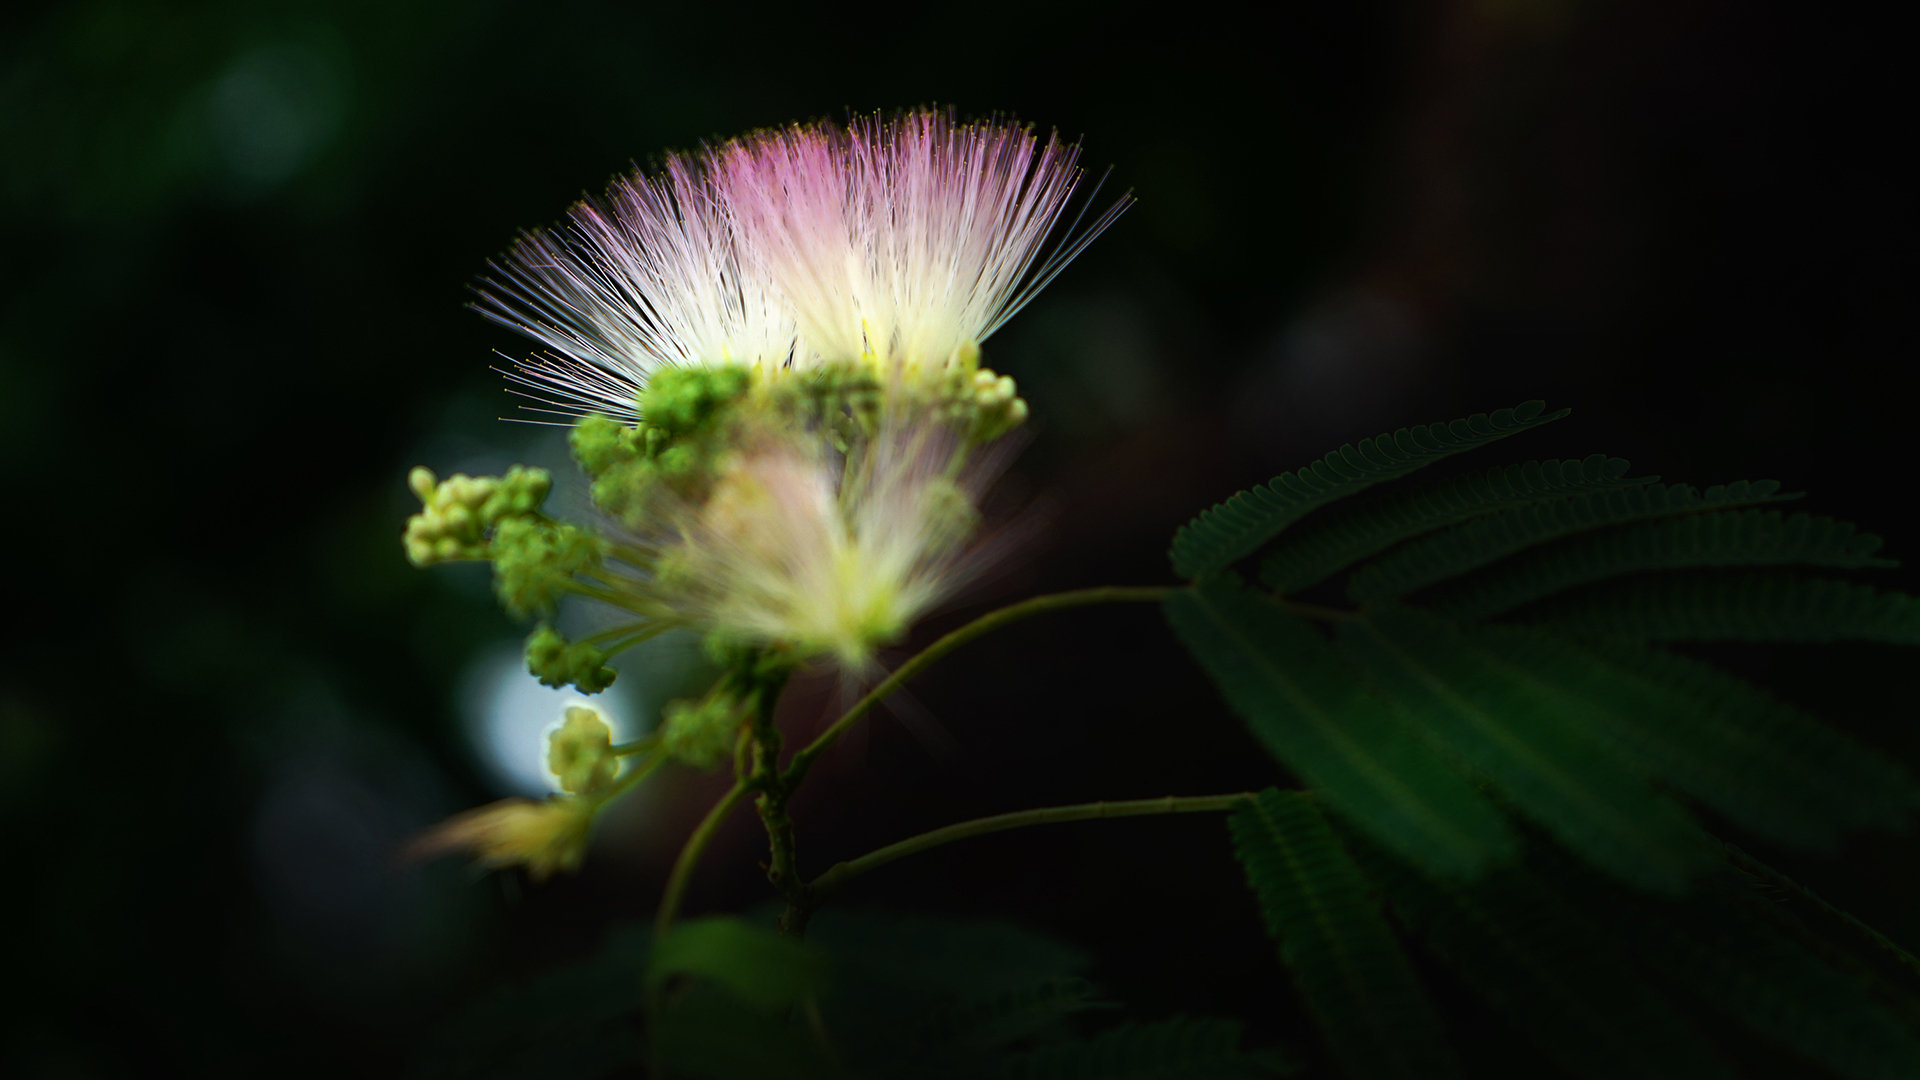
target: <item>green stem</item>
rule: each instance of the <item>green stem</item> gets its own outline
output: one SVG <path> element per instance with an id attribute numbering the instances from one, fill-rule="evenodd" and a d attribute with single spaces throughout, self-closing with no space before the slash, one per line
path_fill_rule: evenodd
<path id="1" fill-rule="evenodd" d="M 669 613 L 658 607 L 650 608 L 642 606 L 632 597 L 622 595 L 611 590 L 575 578 L 564 583 L 564 587 L 570 592 L 599 601 L 617 609 L 649 619 L 658 618 Z"/>
<path id="2" fill-rule="evenodd" d="M 964 839 L 1029 826 L 1108 818 L 1229 811 L 1255 797 L 1250 791 L 1227 794 L 1088 803 L 1033 809 L 985 817 L 949 825 L 888 845 L 852 860 L 838 863 L 812 882 L 808 889 L 808 903 L 815 906 L 855 878 L 904 857 Z"/>
<path id="3" fill-rule="evenodd" d="M 615 744 L 611 748 L 611 753 L 618 758 L 644 752 L 661 746 L 662 738 L 657 732 L 628 743 Z"/>
<path id="4" fill-rule="evenodd" d="M 654 941 L 662 940 L 677 917 L 692 872 L 722 822 L 752 791 L 746 781 L 740 780 L 711 808 L 687 839 L 674 864 L 665 887 L 654 924 Z"/>
<path id="5" fill-rule="evenodd" d="M 648 627 L 649 622 L 630 622 L 611 627 L 577 639 L 574 643 L 592 645 L 615 639 L 628 634 L 641 632 Z"/>
<path id="6" fill-rule="evenodd" d="M 606 551 L 621 560 L 641 569 L 652 569 L 659 559 L 658 553 L 649 551 L 626 544 L 602 540 Z"/>
<path id="7" fill-rule="evenodd" d="M 599 799 L 602 806 L 613 801 L 632 789 L 668 760 L 663 754 L 630 766 Z M 614 756 L 622 756 L 643 752 L 658 744 L 658 739 L 644 739 L 632 744 L 613 748 Z"/>
<path id="8" fill-rule="evenodd" d="M 602 648 L 602 655 L 608 659 L 627 649 L 651 640 L 680 625 L 678 622 L 670 620 L 658 620 L 631 636 Z"/>
<path id="9" fill-rule="evenodd" d="M 903 664 L 792 758 L 779 780 L 789 790 L 802 781 L 814 761 L 858 721 L 915 676 L 947 654 L 981 636 L 1006 625 L 1047 612 L 1095 604 L 1129 602 L 1158 602 L 1178 588 L 1169 586 L 1107 586 L 1034 597 L 990 612 L 943 636 Z"/>
<path id="10" fill-rule="evenodd" d="M 766 869 L 768 880 L 793 909 L 804 906 L 805 881 L 798 867 L 795 828 L 787 807 L 793 790 L 778 770 L 784 739 L 774 721 L 775 708 L 788 677 L 788 669 L 761 676 L 754 684 L 750 698 L 754 713 L 751 724 L 750 783 L 759 793 L 755 804 L 768 836 L 770 853 Z M 783 918 L 781 929 L 797 934 L 800 930 Z"/>

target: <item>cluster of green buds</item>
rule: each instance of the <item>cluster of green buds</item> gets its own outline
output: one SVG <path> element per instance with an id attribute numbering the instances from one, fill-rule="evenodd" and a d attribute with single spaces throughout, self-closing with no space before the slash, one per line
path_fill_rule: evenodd
<path id="1" fill-rule="evenodd" d="M 449 561 L 490 557 L 489 533 L 500 521 L 531 515 L 539 509 L 551 486 L 551 477 L 545 470 L 514 466 L 503 477 L 470 477 L 460 473 L 441 481 L 426 467 L 415 467 L 408 476 L 409 487 L 422 502 L 423 510 L 408 520 L 403 539 L 410 562 L 421 567 Z"/>
<path id="2" fill-rule="evenodd" d="M 603 416 L 586 417 L 575 427 L 570 440 L 573 456 L 592 482 L 591 496 L 595 506 L 629 529 L 644 534 L 657 532 L 673 509 L 702 502 L 733 445 L 741 438 L 741 428 L 755 419 L 744 414 L 755 377 L 747 369 L 735 367 L 689 367 L 663 370 L 640 395 L 645 420 L 630 426 Z"/>
<path id="3" fill-rule="evenodd" d="M 593 694 L 604 690 L 614 681 L 616 674 L 607 664 L 608 654 L 590 642 L 571 642 L 550 624 L 541 624 L 527 639 L 525 653 L 529 672 L 545 686 L 560 688 L 571 685 L 584 693 Z"/>
<path id="4" fill-rule="evenodd" d="M 930 405 L 946 423 L 965 433 L 969 444 L 976 446 L 993 442 L 1024 423 L 1028 415 L 1027 402 L 1019 396 L 1014 379 L 980 366 L 980 351 L 977 345 L 969 343 L 957 349 L 953 361 L 931 384 Z"/>
<path id="5" fill-rule="evenodd" d="M 422 567 L 450 561 L 487 560 L 493 564 L 495 590 L 504 607 L 519 617 L 550 615 L 574 576 L 597 568 L 602 556 L 598 539 L 574 525 L 554 521 L 540 511 L 551 486 L 551 475 L 542 469 L 514 466 L 501 477 L 470 477 L 460 473 L 441 481 L 428 469 L 418 466 L 409 473 L 409 486 L 421 501 L 423 510 L 409 518 L 402 538 L 410 561 Z"/>
<path id="6" fill-rule="evenodd" d="M 674 759 L 694 768 L 705 770 L 714 768 L 728 758 L 737 745 L 742 728 L 752 720 L 751 705 L 729 686 L 721 682 L 700 699 L 671 701 L 664 710 L 661 734 L 663 748 Z"/>
<path id="7" fill-rule="evenodd" d="M 997 375 L 989 369 L 978 369 L 972 376 L 972 393 L 967 403 L 970 436 L 975 443 L 982 444 L 993 441 L 1022 424 L 1028 416 L 1027 402 L 1018 395 L 1014 380 L 1009 376 Z"/>

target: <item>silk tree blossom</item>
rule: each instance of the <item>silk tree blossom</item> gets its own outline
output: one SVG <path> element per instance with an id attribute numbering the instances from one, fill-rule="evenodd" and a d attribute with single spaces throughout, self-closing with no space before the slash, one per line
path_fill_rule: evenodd
<path id="1" fill-rule="evenodd" d="M 581 201 L 558 230 L 527 233 L 492 270 L 476 307 L 546 346 L 547 352 L 518 364 L 509 377 L 564 416 L 596 412 L 636 421 L 638 392 L 660 364 L 742 365 L 767 373 L 865 361 L 887 382 L 974 361 L 979 344 L 1008 320 L 1128 206 L 1125 196 L 1042 258 L 1043 248 L 1081 183 L 1077 147 L 1008 122 L 957 123 L 946 113 L 921 110 L 889 120 L 870 116 L 844 127 L 822 122 L 759 132 L 668 160 L 660 176 L 636 174 L 615 182 L 605 198 Z"/>
<path id="2" fill-rule="evenodd" d="M 975 495 L 985 472 L 978 465 L 952 480 L 962 450 L 957 436 L 946 428 L 931 424 L 879 434 L 842 459 L 811 440 L 778 437 L 743 451 L 686 525 L 674 570 L 701 622 L 738 641 L 790 648 L 797 656 L 830 655 L 848 672 L 870 669 L 875 648 L 896 641 L 916 619 L 950 595 L 972 568 L 966 547 L 976 525 Z"/>
<path id="3" fill-rule="evenodd" d="M 574 708 L 549 743 L 549 765 L 565 792 L 541 801 L 507 800 L 454 817 L 415 842 L 418 854 L 465 850 L 489 867 L 524 866 L 535 879 L 580 866 L 595 816 L 661 764 L 750 764 L 766 796 L 788 781 L 763 769 L 779 759 L 771 706 L 791 673 L 825 662 L 856 678 L 874 673 L 877 654 L 961 586 L 985 560 L 976 535 L 981 491 L 1027 410 L 1012 380 L 980 366 L 980 344 L 1021 309 L 1130 204 L 1126 196 L 1045 251 L 1081 182 L 1077 147 L 1003 121 L 958 124 L 946 113 L 923 111 L 762 131 L 667 159 L 658 174 L 635 173 L 575 207 L 556 229 L 524 233 L 491 268 L 475 307 L 545 347 L 508 373 L 519 391 L 573 422 L 570 443 L 599 520 L 580 525 L 550 516 L 546 472 L 518 467 L 499 477 L 409 475 L 422 506 L 403 534 L 415 565 L 484 559 L 503 607 L 537 623 L 527 640 L 528 670 L 543 683 L 597 693 L 615 680 L 614 656 L 671 629 L 701 633 L 720 672 L 704 696 L 667 703 L 657 732 L 620 749 L 592 709 Z M 601 604 L 613 619 L 574 641 L 562 632 L 563 601 Z"/>

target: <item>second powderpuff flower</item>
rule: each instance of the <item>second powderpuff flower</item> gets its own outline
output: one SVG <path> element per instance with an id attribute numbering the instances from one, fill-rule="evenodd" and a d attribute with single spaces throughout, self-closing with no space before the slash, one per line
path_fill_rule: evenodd
<path id="1" fill-rule="evenodd" d="M 822 448 L 818 440 L 775 436 L 742 451 L 685 525 L 671 572 L 704 624 L 741 643 L 784 646 L 799 657 L 830 656 L 850 672 L 870 668 L 876 649 L 898 640 L 918 618 L 950 595 L 975 566 L 967 545 L 979 520 L 975 505 L 981 469 L 960 470 L 963 444 L 952 431 L 935 423 L 882 433 L 854 447 L 844 459 Z"/>

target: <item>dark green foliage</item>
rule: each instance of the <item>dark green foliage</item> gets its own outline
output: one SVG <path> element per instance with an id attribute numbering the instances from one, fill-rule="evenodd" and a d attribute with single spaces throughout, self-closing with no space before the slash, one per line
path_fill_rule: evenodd
<path id="1" fill-rule="evenodd" d="M 1579 908 L 1587 918 L 1612 925 L 1635 962 L 1700 1005 L 1745 1027 L 1751 1035 L 1786 1048 L 1842 1076 L 1862 1080 L 1892 1080 L 1920 1075 L 1920 1033 L 1883 1004 L 1871 985 L 1822 958 L 1804 933 L 1791 932 L 1777 898 L 1759 893 L 1724 863 L 1694 897 L 1664 901 L 1623 890 L 1543 851 L 1536 865 L 1561 902 Z M 1896 991 L 1912 1005 L 1912 988 Z"/>
<path id="2" fill-rule="evenodd" d="M 1835 579 L 1776 573 L 1741 572 L 1710 575 L 1656 575 L 1634 578 L 1552 598 L 1515 613 L 1523 621 L 1571 635 L 1619 637 L 1661 641 L 1726 640 L 1829 642 L 1837 640 L 1861 640 L 1920 645 L 1920 598 Z"/>
<path id="3" fill-rule="evenodd" d="M 1371 691 L 1311 624 L 1275 607 L 1230 580 L 1217 580 L 1175 593 L 1165 602 L 1166 615 L 1185 644 L 1208 670 L 1230 704 L 1280 762 L 1311 787 L 1334 809 L 1401 855 L 1441 873 L 1467 874 L 1513 853 L 1513 839 L 1490 804 L 1422 742 L 1401 713 Z"/>
<path id="4" fill-rule="evenodd" d="M 1350 509 L 1316 507 L 1399 472 L 1337 456 L 1204 513 L 1175 539 L 1176 569 L 1202 578 L 1166 602 L 1169 620 L 1233 707 L 1307 791 L 1266 797 L 1233 820 L 1236 845 L 1293 980 L 1347 1072 L 1370 1078 L 1409 1071 L 1392 1051 L 1429 1046 L 1430 1024 L 1404 1022 L 1403 991 L 1421 999 L 1378 912 L 1382 899 L 1394 921 L 1565 1071 L 1584 1076 L 1726 1076 L 1756 1065 L 1797 1075 L 1814 1068 L 1862 1080 L 1920 1075 L 1920 962 L 1904 949 L 1751 858 L 1708 834 L 1689 809 L 1778 845 L 1830 851 L 1855 829 L 1909 827 L 1920 810 L 1920 787 L 1907 770 L 1760 688 L 1655 642 L 1733 640 L 1920 642 L 1920 599 L 1790 568 L 1884 568 L 1879 539 L 1840 520 L 1756 506 L 1792 498 L 1768 480 L 1698 489 L 1624 479 L 1625 463 L 1601 457 L 1498 468 Z M 1351 568 L 1346 591 L 1364 606 L 1344 612 L 1250 592 L 1219 570 L 1277 536 L 1263 563 L 1263 583 L 1285 595 Z M 1478 816 L 1490 803 L 1513 816 L 1497 835 Z M 1445 852 L 1424 836 L 1480 840 Z M 1390 1046 L 1385 1028 L 1416 1033 Z M 1458 802 L 1459 782 L 1482 797 Z"/>
<path id="5" fill-rule="evenodd" d="M 1071 1040 L 1073 1016 L 1109 1006 L 1082 977 L 1087 958 L 1057 941 L 1009 924 L 945 920 L 872 910 L 848 911 L 828 908 L 812 923 L 808 935 L 834 959 L 835 980 L 820 1000 L 822 1020 L 848 1070 L 862 1076 L 967 1080 L 990 1074 L 1011 1049 Z"/>
<path id="6" fill-rule="evenodd" d="M 1353 574 L 1347 594 L 1358 602 L 1369 603 L 1419 590 L 1498 561 L 1548 541 L 1626 523 L 1799 497 L 1779 494 L 1774 481 L 1741 481 L 1700 491 L 1686 484 L 1652 484 L 1529 504 L 1483 518 L 1408 543 Z"/>
<path id="7" fill-rule="evenodd" d="M 1324 1033 L 1334 1057 L 1355 1075 L 1374 1077 L 1439 1077 L 1461 1075 L 1460 1067 L 1410 967 L 1361 874 L 1308 794 L 1269 790 L 1231 816 L 1230 825 L 1236 852 L 1295 985 Z"/>
<path id="8" fill-rule="evenodd" d="M 555 1074 L 587 1080 L 641 1064 L 645 1057 L 639 1014 L 643 1000 L 641 973 L 647 965 L 649 936 L 643 927 L 626 927 L 611 933 L 597 954 L 576 965 L 556 970 L 524 986 L 510 985 L 494 988 L 445 1021 L 420 1043 L 410 1075 L 418 1080 L 441 1078 L 472 1080 L 542 1080 Z"/>
<path id="9" fill-rule="evenodd" d="M 655 946 L 646 971 L 647 984 L 658 988 L 674 977 L 686 975 L 719 985 L 748 1005 L 767 1010 L 787 1007 L 824 988 L 829 966 L 823 953 L 794 939 L 735 918 L 715 917 L 683 922 Z"/>
<path id="10" fill-rule="evenodd" d="M 1486 627 L 1476 631 L 1492 645 L 1558 687 L 1605 712 L 1607 720 L 1596 729 L 1633 757 L 1647 774 L 1757 834 L 1798 847 L 1827 847 L 1844 831 L 1864 827 L 1902 827 L 1920 804 L 1920 787 L 1902 767 L 1751 684 L 1708 665 L 1655 647 L 1619 641 L 1579 645 L 1520 628 Z"/>
<path id="11" fill-rule="evenodd" d="M 1581 460 L 1532 461 L 1457 477 L 1425 490 L 1392 495 L 1372 504 L 1350 510 L 1330 509 L 1325 517 L 1311 518 L 1284 532 L 1262 563 L 1261 581 L 1268 587 L 1287 593 L 1302 590 L 1351 565 L 1410 538 L 1492 512 L 1574 493 L 1616 490 L 1655 482 L 1655 477 L 1627 478 L 1628 461 L 1596 454 Z"/>
<path id="12" fill-rule="evenodd" d="M 1690 515 L 1669 520 L 1644 522 L 1535 549 L 1432 591 L 1425 604 L 1463 619 L 1487 619 L 1568 588 L 1639 571 L 1758 565 L 1807 565 L 1840 568 L 1887 567 L 1896 563 L 1875 556 L 1883 541 L 1878 537 L 1831 518 L 1806 514 L 1785 515 L 1775 511 L 1749 510 Z"/>
<path id="13" fill-rule="evenodd" d="M 1009 1046 L 1052 1041 L 1068 1032 L 1064 1022 L 1072 1015 L 1113 1005 L 1102 1000 L 1086 980 L 1062 978 L 1002 992 L 989 998 L 970 1000 L 916 1018 L 907 1030 L 910 1068 L 896 1070 L 902 1075 L 967 1079 Z"/>
<path id="14" fill-rule="evenodd" d="M 651 1023 L 651 1059 L 661 1067 L 661 1076 L 677 1079 L 698 1077 L 710 1080 L 752 1080 L 773 1076 L 798 1080 L 828 1080 L 845 1076 L 834 1060 L 832 1046 L 816 1032 L 782 1014 L 750 1007 L 717 985 L 696 982 L 680 989 L 661 1006 Z"/>
<path id="15" fill-rule="evenodd" d="M 1243 491 L 1201 513 L 1175 534 L 1170 553 L 1175 574 L 1188 580 L 1216 572 L 1249 554 L 1312 509 L 1385 480 L 1396 478 L 1449 456 L 1563 417 L 1567 410 L 1544 414 L 1544 402 L 1533 401 L 1511 408 L 1446 423 L 1409 428 L 1346 445 L 1305 468 L 1277 476 L 1264 485 Z"/>
<path id="16" fill-rule="evenodd" d="M 1127 1025 L 1101 1034 L 1085 1042 L 1056 1045 L 1030 1051 L 1008 1060 L 991 1076 L 1000 1080 L 1252 1080 L 1291 1073 L 1284 1058 L 1272 1052 L 1246 1052 L 1239 1049 L 1240 1025 L 1225 1019 L 1176 1018 L 1158 1022 Z"/>
<path id="17" fill-rule="evenodd" d="M 925 994 L 981 998 L 1081 975 L 1089 959 L 1076 948 L 1031 930 L 1004 922 L 954 920 L 875 909 L 827 908 L 816 915 L 809 925 L 809 939 L 833 955 L 835 966 L 857 984 L 887 985 L 889 999 Z M 830 989 L 832 996 L 841 993 L 845 986 L 838 982 Z M 863 1008 L 879 1007 L 881 1002 L 861 1002 Z"/>
<path id="18" fill-rule="evenodd" d="M 1369 845 L 1355 850 L 1369 874 L 1380 883 L 1395 916 L 1497 1012 L 1568 1073 L 1603 1080 L 1631 1077 L 1709 1078 L 1735 1075 L 1709 1042 L 1687 1023 L 1678 1007 L 1622 955 L 1606 921 L 1590 920 L 1519 865 L 1501 868 L 1470 884 L 1432 879 Z"/>
<path id="19" fill-rule="evenodd" d="M 738 918 L 715 917 L 681 923 L 656 945 L 644 971 L 644 984 L 660 997 L 660 1008 L 652 1019 L 653 1059 L 671 1074 L 723 1079 L 778 1075 L 800 1079 L 836 1075 L 833 1050 L 822 1035 L 792 1022 L 791 1015 L 822 992 L 829 982 L 829 960 L 821 950 Z"/>
<path id="20" fill-rule="evenodd" d="M 523 988 L 502 988 L 480 998 L 425 1040 L 413 1074 L 417 1077 L 538 1080 L 554 1076 L 593 1080 L 656 1065 L 659 1077 L 723 1080 L 980 1080 L 984 1078 L 1253 1078 L 1279 1075 L 1287 1058 L 1273 1051 L 1242 1051 L 1237 1023 L 1179 1018 L 1160 1023 L 1126 1023 L 1089 1033 L 1084 1021 L 1116 1007 L 1079 976 L 1086 958 L 1061 942 L 1009 924 L 829 908 L 816 919 L 805 944 L 743 919 L 703 919 L 677 926 L 662 949 L 650 949 L 648 934 L 640 927 L 614 934 L 599 953 Z M 645 1015 L 650 989 L 658 1011 Z"/>
<path id="21" fill-rule="evenodd" d="M 1683 810 L 1648 788 L 1647 778 L 1606 734 L 1612 718 L 1588 696 L 1567 690 L 1542 674 L 1558 669 L 1543 657 L 1512 649 L 1509 643 L 1416 611 L 1381 608 L 1364 621 L 1343 625 L 1340 640 L 1344 650 L 1395 694 L 1419 726 L 1479 776 L 1484 777 L 1517 811 L 1541 824 L 1560 841 L 1608 872 L 1647 888 L 1676 892 L 1713 857 L 1704 837 Z"/>

